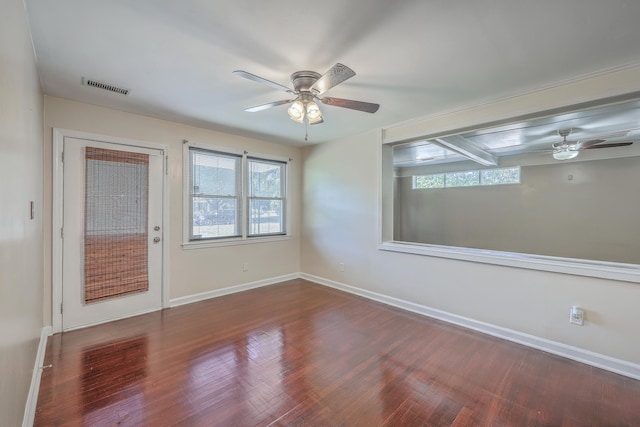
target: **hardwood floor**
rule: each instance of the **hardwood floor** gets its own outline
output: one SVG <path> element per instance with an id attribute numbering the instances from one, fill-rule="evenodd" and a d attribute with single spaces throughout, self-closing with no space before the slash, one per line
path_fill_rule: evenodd
<path id="1" fill-rule="evenodd" d="M 36 413 L 36 426 L 174 426 L 615 426 L 640 426 L 640 382 L 628 378 L 519 345 L 403 311 L 302 280 L 292 281 L 54 336 L 48 342 L 43 371 Z"/>

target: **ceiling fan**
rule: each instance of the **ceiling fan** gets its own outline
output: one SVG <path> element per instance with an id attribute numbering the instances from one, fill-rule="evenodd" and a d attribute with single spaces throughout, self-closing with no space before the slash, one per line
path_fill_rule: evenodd
<path id="1" fill-rule="evenodd" d="M 313 125 L 323 123 L 322 112 L 318 106 L 317 102 L 327 105 L 351 109 L 374 114 L 379 108 L 379 104 L 333 97 L 319 97 L 325 92 L 355 75 L 353 70 L 343 64 L 337 63 L 323 75 L 313 71 L 298 71 L 291 74 L 292 89 L 242 70 L 235 70 L 233 74 L 268 86 L 272 88 L 287 92 L 295 96 L 291 99 L 281 100 L 244 109 L 248 112 L 256 112 L 285 104 L 291 104 L 287 111 L 291 119 L 299 123 L 307 123 Z"/>
<path id="2" fill-rule="evenodd" d="M 572 129 L 563 129 L 558 131 L 558 133 L 563 139 L 562 141 L 552 144 L 552 154 L 555 160 L 567 160 L 572 159 L 578 156 L 579 151 L 589 149 L 610 148 L 628 146 L 634 143 L 630 141 L 602 144 L 608 140 L 606 139 L 599 138 L 581 142 L 583 141 L 567 141 L 567 137 L 571 134 Z M 624 132 L 623 135 L 615 135 L 618 136 L 624 136 L 628 132 Z"/>

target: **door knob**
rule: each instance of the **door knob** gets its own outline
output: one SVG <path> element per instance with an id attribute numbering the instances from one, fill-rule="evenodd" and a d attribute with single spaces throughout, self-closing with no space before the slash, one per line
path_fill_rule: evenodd
<path id="1" fill-rule="evenodd" d="M 154 228 L 155 231 L 159 231 L 160 229 L 160 227 L 156 225 Z"/>
<path id="2" fill-rule="evenodd" d="M 158 243 L 160 242 L 161 238 L 159 237 L 155 237 L 153 240 L 153 242 L 157 244 Z"/>

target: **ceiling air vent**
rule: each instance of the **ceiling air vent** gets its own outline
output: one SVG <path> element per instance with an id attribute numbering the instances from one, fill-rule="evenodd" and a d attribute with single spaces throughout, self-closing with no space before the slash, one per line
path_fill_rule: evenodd
<path id="1" fill-rule="evenodd" d="M 128 95 L 130 91 L 129 89 L 121 88 L 111 84 L 102 82 L 96 80 L 85 78 L 83 76 L 83 84 L 108 91 L 124 95 Z"/>

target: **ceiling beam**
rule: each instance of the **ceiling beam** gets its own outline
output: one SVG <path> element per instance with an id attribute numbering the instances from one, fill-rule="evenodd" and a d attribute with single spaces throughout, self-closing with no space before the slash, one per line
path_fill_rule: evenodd
<path id="1" fill-rule="evenodd" d="M 437 138 L 430 141 L 444 148 L 455 152 L 462 155 L 475 162 L 485 166 L 498 166 L 498 157 L 478 147 L 470 141 L 459 135 L 454 135 L 443 138 Z"/>

